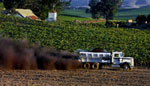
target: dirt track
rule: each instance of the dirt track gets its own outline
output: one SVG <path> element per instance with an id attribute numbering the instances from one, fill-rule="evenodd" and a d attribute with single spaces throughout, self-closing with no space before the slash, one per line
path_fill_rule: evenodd
<path id="1" fill-rule="evenodd" d="M 84 70 L 84 69 L 68 71 L 55 70 L 51 71 L 46 71 L 36 70 L 30 71 L 32 70 L 24 71 L 4 71 L 0 71 L 0 86 L 150 86 L 150 70 L 146 69 L 134 69 L 133 71 L 127 72 L 126 72 L 122 70 L 115 70 L 106 68 L 102 70 Z"/>

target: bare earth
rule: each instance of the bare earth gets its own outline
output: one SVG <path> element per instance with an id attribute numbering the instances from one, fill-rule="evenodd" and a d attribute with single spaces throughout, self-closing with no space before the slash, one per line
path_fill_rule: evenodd
<path id="1" fill-rule="evenodd" d="M 150 86 L 150 70 L 148 69 L 135 69 L 129 72 L 118 69 L 116 70 L 108 68 L 105 68 L 101 70 L 83 70 L 85 69 L 74 70 L 68 71 L 70 70 L 61 71 L 63 70 L 51 70 L 47 71 L 35 70 L 6 70 L 0 71 L 0 86 Z"/>

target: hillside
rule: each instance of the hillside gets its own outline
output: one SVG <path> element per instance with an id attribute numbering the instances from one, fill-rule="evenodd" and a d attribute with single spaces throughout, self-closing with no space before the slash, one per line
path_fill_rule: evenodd
<path id="1" fill-rule="evenodd" d="M 146 6 L 146 7 L 139 8 L 127 9 L 119 9 L 115 16 L 115 19 L 122 20 L 126 20 L 131 19 L 135 20 L 135 18 L 139 15 L 149 15 L 150 13 L 150 6 Z M 90 17 L 91 17 L 91 14 L 89 13 L 85 13 L 85 10 L 83 9 L 66 9 L 60 14 L 64 16 L 79 17 L 87 17 L 85 18 Z"/>
<path id="2" fill-rule="evenodd" d="M 58 22 L 50 23 L 42 22 L 38 21 L 34 21 L 26 19 L 22 19 L 11 17 L 4 16 L 0 16 L 0 20 L 1 24 L 0 25 L 0 29 L 1 37 L 5 37 L 12 38 L 16 40 L 19 40 L 26 39 L 30 41 L 30 43 L 40 43 L 41 46 L 50 46 L 54 47 L 58 49 L 65 50 L 74 51 L 78 49 L 85 49 L 89 50 L 96 47 L 103 48 L 111 52 L 112 50 L 119 51 L 124 51 L 126 56 L 131 56 L 135 58 L 135 63 L 138 64 L 149 64 L 150 62 L 150 39 L 149 41 L 150 35 L 150 31 L 148 30 L 129 29 L 123 28 L 106 28 L 101 24 L 80 24 L 67 21 L 67 22 L 60 20 Z"/>
<path id="3" fill-rule="evenodd" d="M 150 6 L 147 6 L 140 8 L 126 9 L 120 9 L 117 13 L 115 17 L 115 19 L 124 20 L 131 19 L 135 20 L 138 15 L 149 15 L 150 13 Z"/>

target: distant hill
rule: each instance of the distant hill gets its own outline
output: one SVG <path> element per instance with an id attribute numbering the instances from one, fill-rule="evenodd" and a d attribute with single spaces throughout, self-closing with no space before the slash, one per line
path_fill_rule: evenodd
<path id="1" fill-rule="evenodd" d="M 150 5 L 150 0 L 124 0 L 122 6 L 124 8 L 138 8 L 144 6 Z M 82 7 L 88 7 L 89 1 L 91 0 L 72 0 L 71 5 L 71 7 L 77 7 L 75 8 Z"/>

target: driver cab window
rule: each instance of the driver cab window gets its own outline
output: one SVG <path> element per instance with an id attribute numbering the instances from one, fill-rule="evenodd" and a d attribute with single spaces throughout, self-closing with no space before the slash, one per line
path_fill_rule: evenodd
<path id="1" fill-rule="evenodd" d="M 120 57 L 119 54 L 115 54 L 114 56 L 116 57 Z"/>

